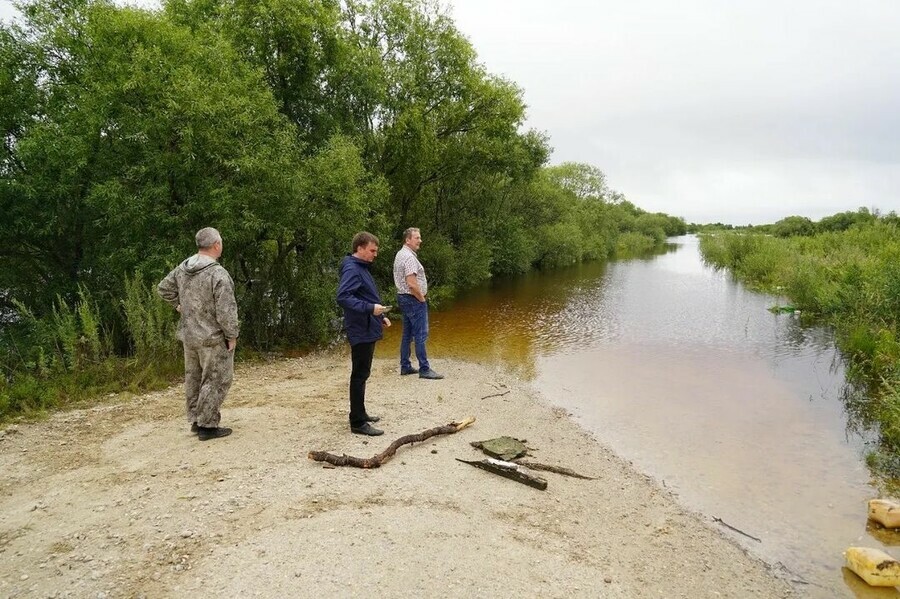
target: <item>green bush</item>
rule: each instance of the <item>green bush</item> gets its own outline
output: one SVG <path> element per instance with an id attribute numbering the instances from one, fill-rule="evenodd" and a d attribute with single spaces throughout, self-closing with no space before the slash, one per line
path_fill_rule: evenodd
<path id="1" fill-rule="evenodd" d="M 773 234 L 777 237 L 808 236 L 816 233 L 816 226 L 809 218 L 800 216 L 790 216 L 775 223 L 773 227 Z"/>
<path id="2" fill-rule="evenodd" d="M 667 236 L 666 229 L 670 227 L 669 219 L 665 215 L 644 213 L 640 215 L 636 218 L 633 226 L 635 231 L 640 233 L 652 239 L 656 245 L 664 242 Z"/>
<path id="3" fill-rule="evenodd" d="M 741 278 L 748 282 L 751 286 L 763 288 L 769 287 L 773 284 L 772 277 L 772 273 L 776 272 L 775 265 L 776 257 L 770 252 L 764 251 L 764 247 L 760 246 L 758 251 L 750 253 L 742 256 L 739 269 Z"/>
<path id="4" fill-rule="evenodd" d="M 446 236 L 438 233 L 429 233 L 423 232 L 423 243 L 419 252 L 420 260 L 426 265 L 428 278 L 428 289 L 429 300 L 434 305 L 439 305 L 454 295 L 455 291 L 453 284 L 456 274 L 456 251 Z"/>
<path id="5" fill-rule="evenodd" d="M 524 225 L 516 219 L 510 218 L 495 223 L 491 231 L 491 268 L 492 274 L 501 276 L 525 273 L 530 269 L 535 258 L 535 246 Z"/>
<path id="6" fill-rule="evenodd" d="M 900 244 L 891 251 L 885 251 L 874 274 L 874 279 L 871 291 L 874 311 L 882 321 L 887 322 L 896 321 L 900 316 L 900 252 Z"/>
<path id="7" fill-rule="evenodd" d="M 581 260 L 583 250 L 581 234 L 577 226 L 571 223 L 557 223 L 542 227 L 538 232 L 537 238 L 538 254 L 538 263 L 541 268 L 556 268 L 577 263 Z"/>
<path id="8" fill-rule="evenodd" d="M 618 236 L 616 247 L 616 257 L 623 258 L 637 256 L 647 253 L 657 245 L 657 240 L 653 237 L 648 236 L 642 233 L 634 232 L 625 232 Z"/>
<path id="9" fill-rule="evenodd" d="M 7 412 L 0 414 L 0 419 L 8 414 L 38 412 L 58 406 L 58 395 L 52 385 L 47 385 L 45 381 L 27 373 L 15 378 L 4 393 L 7 397 Z"/>
<path id="10" fill-rule="evenodd" d="M 473 287 L 491 278 L 492 255 L 491 246 L 486 239 L 475 237 L 468 237 L 455 251 L 455 262 L 453 282 L 456 289 L 465 289 Z"/>
<path id="11" fill-rule="evenodd" d="M 43 374 L 69 372 L 99 361 L 107 356 L 108 343 L 100 327 L 100 318 L 96 305 L 86 288 L 80 288 L 73 308 L 60 296 L 47 317 L 40 318 L 21 303 L 16 302 L 18 321 L 6 328 L 7 348 L 15 348 L 15 353 L 8 355 L 5 361 L 17 369 L 24 369 Z"/>
<path id="12" fill-rule="evenodd" d="M 699 236 L 699 247 L 702 259 L 705 264 L 714 268 L 719 269 L 728 267 L 728 252 L 726 244 L 726 236 L 722 234 L 701 233 Z"/>

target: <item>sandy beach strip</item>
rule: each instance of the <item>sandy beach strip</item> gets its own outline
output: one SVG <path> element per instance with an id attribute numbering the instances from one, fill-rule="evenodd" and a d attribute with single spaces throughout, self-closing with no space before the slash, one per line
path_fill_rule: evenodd
<path id="1" fill-rule="evenodd" d="M 241 366 L 223 410 L 223 426 L 235 427 L 232 437 L 201 443 L 187 429 L 180 386 L 137 397 L 111 398 L 101 406 L 55 414 L 43 422 L 17 424 L 0 434 L 0 595 L 7 597 L 178 597 L 203 592 L 219 597 L 381 597 L 434 595 L 468 597 L 788 597 L 799 591 L 716 529 L 685 509 L 668 493 L 595 440 L 513 374 L 499 368 L 459 361 L 439 360 L 444 381 L 399 376 L 395 361 L 375 360 L 366 403 L 386 433 L 379 438 L 351 435 L 346 424 L 349 357 L 341 350 Z M 503 435 L 525 439 L 535 461 L 567 467 L 596 479 L 582 480 L 545 472 L 548 490 L 540 491 L 458 462 L 485 457 L 469 443 Z M 459 433 L 404 447 L 380 469 L 329 468 L 306 458 L 310 449 L 370 458 L 401 436 L 421 431 L 472 415 L 477 422 Z"/>

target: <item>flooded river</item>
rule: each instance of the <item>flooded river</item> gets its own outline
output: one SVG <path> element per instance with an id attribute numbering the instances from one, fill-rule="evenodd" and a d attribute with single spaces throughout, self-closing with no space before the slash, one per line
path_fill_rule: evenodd
<path id="1" fill-rule="evenodd" d="M 843 568 L 842 550 L 851 545 L 885 547 L 894 540 L 880 534 L 881 541 L 866 531 L 866 501 L 876 495 L 864 459 L 867 439 L 851 427 L 841 397 L 845 385 L 842 365 L 829 330 L 803 326 L 795 315 L 774 315 L 767 310 L 778 298 L 753 292 L 702 263 L 695 236 L 675 238 L 665 253 L 648 258 L 583 265 L 551 273 L 533 274 L 472 292 L 432 316 L 429 354 L 437 370 L 443 355 L 502 364 L 516 370 L 552 403 L 566 409 L 599 440 L 676 494 L 682 503 L 710 521 L 715 517 L 747 534 L 722 529 L 752 553 L 786 571 L 791 579 L 806 581 L 798 587 L 810 597 L 897 597 L 895 590 L 871 590 Z M 379 355 L 396 355 L 397 329 L 380 345 Z"/>

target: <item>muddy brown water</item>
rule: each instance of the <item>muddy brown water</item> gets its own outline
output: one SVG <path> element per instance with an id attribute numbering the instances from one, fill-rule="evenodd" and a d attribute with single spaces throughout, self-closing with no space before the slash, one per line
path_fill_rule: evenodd
<path id="1" fill-rule="evenodd" d="M 552 403 L 567 410 L 602 442 L 676 494 L 682 503 L 711 521 L 714 517 L 743 532 L 722 528 L 740 544 L 798 582 L 802 594 L 811 597 L 898 597 L 896 590 L 871 589 L 843 567 L 842 550 L 853 545 L 880 547 L 900 557 L 899 539 L 866 530 L 866 501 L 877 495 L 863 458 L 872 433 L 858 432 L 840 398 L 845 386 L 844 369 L 828 329 L 804 326 L 796 315 L 775 315 L 766 310 L 780 298 L 751 291 L 701 262 L 696 236 L 673 238 L 664 253 L 647 258 L 590 264 L 503 281 L 472 292 L 441 311 L 432 311 L 429 356 L 437 371 L 444 356 L 502 364 L 520 372 Z M 395 325 L 377 349 L 380 357 L 396 356 L 400 327 Z M 514 420 L 507 434 L 515 435 Z"/>

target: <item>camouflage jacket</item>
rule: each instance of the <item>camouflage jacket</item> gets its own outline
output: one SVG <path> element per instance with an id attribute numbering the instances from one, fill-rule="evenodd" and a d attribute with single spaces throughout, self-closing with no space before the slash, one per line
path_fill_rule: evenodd
<path id="1" fill-rule="evenodd" d="M 169 273 L 159 284 L 157 289 L 160 296 L 171 305 L 180 311 L 181 316 L 178 328 L 177 336 L 186 346 L 212 346 L 238 337 L 239 331 L 238 313 L 234 292 L 234 283 L 227 270 L 211 257 L 196 254 L 187 259 Z"/>

